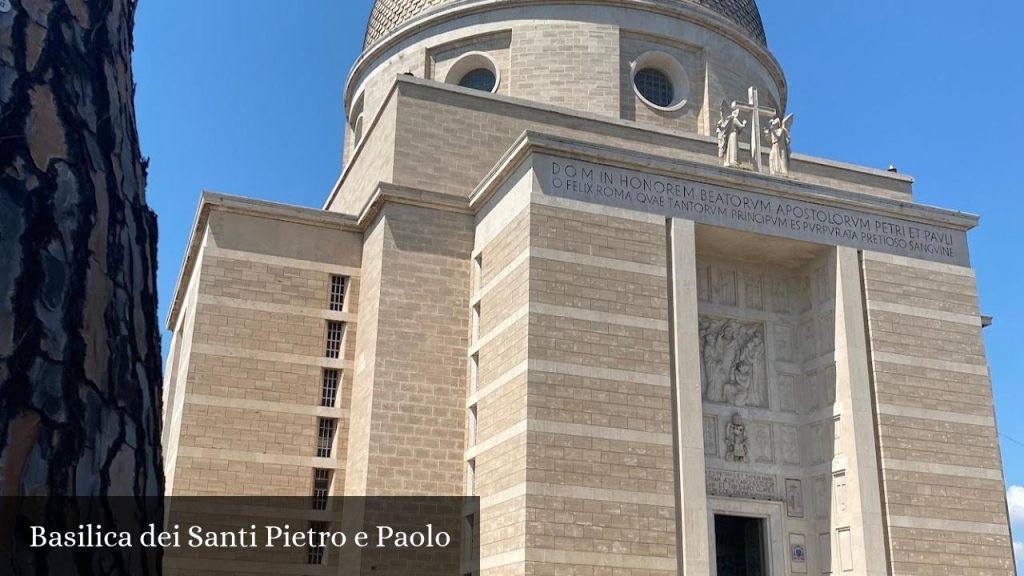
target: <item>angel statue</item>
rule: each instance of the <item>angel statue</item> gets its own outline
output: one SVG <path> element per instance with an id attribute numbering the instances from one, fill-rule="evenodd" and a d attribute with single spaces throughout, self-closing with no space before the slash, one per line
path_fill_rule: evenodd
<path id="1" fill-rule="evenodd" d="M 748 123 L 739 119 L 740 109 L 731 107 L 726 101 L 723 100 L 720 111 L 720 120 L 717 126 L 717 131 L 719 147 L 719 157 L 723 159 L 724 167 L 739 167 L 739 138 Z"/>
<path id="2" fill-rule="evenodd" d="M 788 114 L 785 118 L 775 117 L 770 121 L 770 125 L 765 131 L 769 137 L 771 145 L 769 164 L 770 174 L 785 176 L 789 174 L 789 168 L 791 153 L 791 130 L 795 114 Z"/>

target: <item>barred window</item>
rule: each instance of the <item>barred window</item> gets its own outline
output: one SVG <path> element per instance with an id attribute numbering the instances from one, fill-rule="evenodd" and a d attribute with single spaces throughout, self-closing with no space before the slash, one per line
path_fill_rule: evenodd
<path id="1" fill-rule="evenodd" d="M 315 546 L 311 544 L 308 549 L 307 558 L 307 564 L 312 565 L 322 565 L 324 558 L 324 546 Z M 315 521 L 310 522 L 310 529 L 315 535 L 323 532 L 327 532 L 327 524 L 323 522 Z M 318 535 L 314 540 L 318 545 L 321 540 Z"/>
<path id="2" fill-rule="evenodd" d="M 344 332 L 344 322 L 327 320 L 326 347 L 326 357 L 333 359 L 340 358 L 341 354 L 342 343 Z"/>
<path id="3" fill-rule="evenodd" d="M 636 73 L 634 80 L 636 88 L 647 101 L 659 107 L 669 107 L 672 103 L 675 97 L 673 85 L 667 74 L 655 68 L 645 68 Z"/>
<path id="4" fill-rule="evenodd" d="M 336 429 L 337 423 L 336 419 L 320 418 L 319 423 L 318 440 L 316 456 L 323 458 L 331 458 L 332 447 Z"/>
<path id="5" fill-rule="evenodd" d="M 343 311 L 347 285 L 347 278 L 343 276 L 331 275 L 330 298 L 330 311 Z"/>
<path id="6" fill-rule="evenodd" d="M 321 401 L 321 406 L 331 408 L 335 407 L 341 378 L 341 372 L 337 369 L 323 369 Z"/>
<path id="7" fill-rule="evenodd" d="M 321 469 L 314 470 L 312 501 L 312 510 L 326 510 L 327 508 L 332 472 L 331 470 Z"/>

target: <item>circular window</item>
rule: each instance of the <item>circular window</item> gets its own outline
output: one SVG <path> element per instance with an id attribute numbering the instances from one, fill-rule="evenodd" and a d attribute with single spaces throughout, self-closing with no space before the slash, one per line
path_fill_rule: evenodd
<path id="1" fill-rule="evenodd" d="M 459 80 L 458 85 L 464 87 L 487 92 L 492 92 L 496 84 L 496 76 L 491 70 L 484 68 L 477 68 L 467 73 Z"/>
<path id="2" fill-rule="evenodd" d="M 356 144 L 358 144 L 361 142 L 363 135 L 363 123 L 364 119 L 362 114 L 360 114 L 355 123 L 353 127 L 353 139 Z"/>
<path id="3" fill-rule="evenodd" d="M 668 107 L 673 103 L 674 97 L 674 88 L 672 83 L 668 76 L 658 69 L 648 67 L 638 72 L 634 77 L 634 84 L 637 90 L 643 98 L 658 107 Z"/>
<path id="4" fill-rule="evenodd" d="M 500 74 L 496 62 L 489 56 L 481 52 L 470 52 L 459 57 L 451 66 L 445 76 L 445 82 L 467 88 L 492 93 L 497 92 L 500 82 Z"/>
<path id="5" fill-rule="evenodd" d="M 686 105 L 690 87 L 689 79 L 682 65 L 674 57 L 662 52 L 648 52 L 639 57 L 632 65 L 632 81 L 635 92 L 640 100 L 652 108 L 663 111 L 678 111 Z"/>

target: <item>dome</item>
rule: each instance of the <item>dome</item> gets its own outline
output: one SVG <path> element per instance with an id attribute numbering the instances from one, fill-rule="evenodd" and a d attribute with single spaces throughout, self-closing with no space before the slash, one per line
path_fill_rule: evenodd
<path id="1" fill-rule="evenodd" d="M 421 14 L 439 6 L 461 2 L 458 0 L 376 0 L 372 9 L 366 32 L 365 47 L 368 47 L 406 22 Z M 762 20 L 755 0 L 673 0 L 698 5 L 720 14 L 746 31 L 747 35 L 763 45 L 767 44 Z"/>

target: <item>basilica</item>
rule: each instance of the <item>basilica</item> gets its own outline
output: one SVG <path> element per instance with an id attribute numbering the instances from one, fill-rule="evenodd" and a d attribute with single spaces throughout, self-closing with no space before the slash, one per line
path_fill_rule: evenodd
<path id="1" fill-rule="evenodd" d="M 1012 576 L 1013 555 L 981 314 L 966 233 L 979 223 L 975 215 L 915 203 L 914 180 L 901 173 L 801 155 L 799 111 L 787 108 L 788 88 L 782 65 L 773 55 L 755 0 L 375 0 L 362 53 L 351 67 L 343 100 L 347 119 L 342 173 L 319 210 L 206 192 L 202 196 L 167 322 L 174 338 L 166 372 L 163 449 L 172 496 L 300 496 L 318 503 L 331 496 L 470 495 L 480 499 L 465 521 L 479 533 L 461 574 L 556 576 Z M 339 574 L 337 554 L 298 549 L 295 570 L 272 566 L 276 573 Z M 211 561 L 180 573 L 235 574 L 234 564 Z"/>

